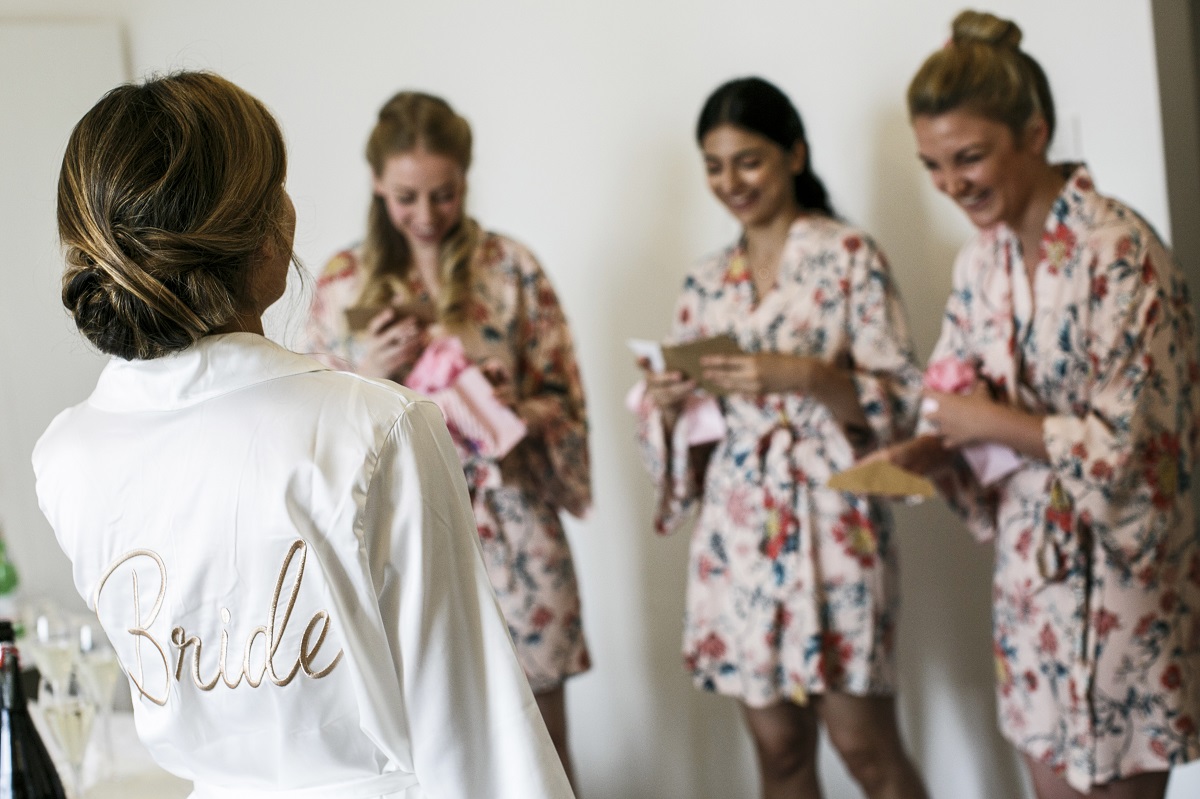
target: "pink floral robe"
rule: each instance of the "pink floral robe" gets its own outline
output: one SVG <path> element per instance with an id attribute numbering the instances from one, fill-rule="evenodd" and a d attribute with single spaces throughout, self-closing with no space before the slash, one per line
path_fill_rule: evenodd
<path id="1" fill-rule="evenodd" d="M 932 359 L 951 356 L 976 363 L 993 387 L 1030 411 L 1046 414 L 1043 430 L 1050 463 L 1031 462 L 989 491 L 981 489 L 962 465 L 941 487 L 980 540 L 995 539 L 994 637 L 1001 730 L 1020 750 L 1056 769 L 1077 789 L 1200 758 L 1200 550 L 1189 494 L 1200 413 L 1199 375 L 1192 311 L 1182 273 L 1151 228 L 1127 207 L 1096 193 L 1086 168 L 1071 173 L 1047 220 L 1033 286 L 1029 285 L 1016 234 L 1002 226 L 979 233 L 959 254 L 941 336 Z"/>
<path id="2" fill-rule="evenodd" d="M 638 410 L 641 453 L 661 493 L 656 529 L 668 533 L 698 504 L 700 512 L 692 534 L 683 656 L 696 685 L 762 708 L 783 698 L 804 705 L 809 694 L 836 691 L 858 694 L 888 694 L 894 690 L 893 637 L 897 603 L 892 523 L 885 505 L 824 487 L 829 476 L 852 465 L 866 450 L 911 434 L 920 385 L 902 307 L 883 255 L 868 236 L 826 217 L 806 215 L 792 224 L 775 287 L 758 299 L 739 244 L 700 265 L 687 279 L 677 306 L 671 339 L 678 342 L 728 332 L 745 351 L 815 356 L 851 367 L 869 428 L 846 433 L 824 406 L 800 394 L 732 395 L 719 400 L 728 430 L 705 463 L 699 449 L 688 450 L 683 420 L 674 427 L 670 463 L 659 414 L 644 400 Z"/>
<path id="3" fill-rule="evenodd" d="M 487 233 L 473 261 L 473 293 L 467 330 L 456 331 L 474 361 L 499 360 L 513 376 L 519 400 L 550 396 L 562 403 L 561 419 L 539 435 L 526 438 L 501 461 L 472 454 L 460 445 L 488 572 L 514 640 L 519 658 L 535 693 L 553 690 L 567 677 L 589 669 L 590 661 L 581 625 L 579 593 L 570 549 L 559 516 L 560 509 L 581 517 L 591 504 L 590 467 L 584 394 L 568 325 L 552 286 L 532 254 L 520 244 L 499 235 Z M 356 303 L 362 287 L 358 250 L 336 254 L 317 283 L 308 329 L 308 351 L 333 367 L 353 371 L 364 353 L 361 338 L 350 332 L 343 311 Z M 413 269 L 408 288 L 413 300 L 433 302 Z"/>

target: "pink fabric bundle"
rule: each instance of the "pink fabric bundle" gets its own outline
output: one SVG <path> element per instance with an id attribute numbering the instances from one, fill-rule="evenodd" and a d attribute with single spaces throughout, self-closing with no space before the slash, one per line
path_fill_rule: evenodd
<path id="1" fill-rule="evenodd" d="M 981 486 L 989 486 L 1020 468 L 1023 462 L 1020 456 L 1010 448 L 1002 445 L 989 443 L 965 447 L 960 451 Z M 924 377 L 924 387 L 938 392 L 963 394 L 970 391 L 978 376 L 975 367 L 970 364 L 952 357 L 947 357 L 928 365 Z"/>
<path id="2" fill-rule="evenodd" d="M 686 442 L 690 447 L 719 441 L 724 437 L 727 428 L 718 401 L 713 397 L 706 395 L 693 395 L 687 398 L 679 423 L 686 431 Z M 625 403 L 630 412 L 636 413 L 645 395 L 645 381 L 639 381 L 628 392 Z"/>
<path id="3" fill-rule="evenodd" d="M 406 386 L 429 397 L 442 411 L 451 432 L 474 453 L 497 460 L 504 457 L 527 433 L 526 425 L 513 410 L 496 399 L 493 387 L 477 366 L 468 361 L 461 340 L 454 336 L 435 339 L 427 346 L 405 380 Z"/>

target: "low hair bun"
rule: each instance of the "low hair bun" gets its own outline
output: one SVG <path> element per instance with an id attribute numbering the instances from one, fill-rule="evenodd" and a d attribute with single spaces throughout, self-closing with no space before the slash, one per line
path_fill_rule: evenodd
<path id="1" fill-rule="evenodd" d="M 128 360 L 158 358 L 190 347 L 204 336 L 227 326 L 243 312 L 257 312 L 250 289 L 265 248 L 284 235 L 286 152 L 279 126 L 261 103 L 230 82 L 208 72 L 183 72 L 113 89 L 86 114 L 71 132 L 59 177 L 58 208 L 59 234 L 67 255 L 61 297 L 79 329 L 99 350 Z"/>
<path id="2" fill-rule="evenodd" d="M 966 10 L 959 13 L 952 23 L 952 39 L 955 44 L 964 44 L 974 42 L 996 47 L 1018 50 L 1022 39 L 1021 29 L 1016 23 L 1001 18 L 989 13 Z"/>

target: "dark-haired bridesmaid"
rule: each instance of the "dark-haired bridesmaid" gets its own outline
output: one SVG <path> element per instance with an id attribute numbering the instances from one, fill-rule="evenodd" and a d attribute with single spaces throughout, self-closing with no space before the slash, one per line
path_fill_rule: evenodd
<path id="1" fill-rule="evenodd" d="M 670 340 L 680 342 L 726 333 L 747 354 L 705 358 L 703 376 L 719 388 L 715 443 L 699 435 L 705 413 L 696 382 L 676 373 L 645 372 L 645 392 L 637 408 L 641 450 L 660 492 L 655 528 L 667 534 L 700 506 L 692 537 L 683 655 L 697 687 L 737 698 L 756 745 L 764 797 L 820 797 L 817 763 L 818 727 L 823 723 L 848 770 L 869 797 L 924 797 L 924 787 L 902 747 L 895 716 L 894 634 L 897 604 L 892 523 L 884 505 L 825 487 L 828 478 L 872 450 L 910 435 L 921 385 L 901 304 L 883 254 L 868 235 L 836 219 L 822 184 L 813 172 L 801 117 L 784 93 L 763 79 L 747 78 L 724 84 L 705 102 L 696 131 L 710 188 L 744 229 L 738 241 L 700 264 L 687 278 L 675 313 Z"/>

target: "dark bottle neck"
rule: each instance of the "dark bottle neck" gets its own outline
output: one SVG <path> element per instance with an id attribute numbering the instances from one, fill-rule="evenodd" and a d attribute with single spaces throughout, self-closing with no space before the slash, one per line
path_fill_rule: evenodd
<path id="1" fill-rule="evenodd" d="M 17 647 L 9 642 L 2 642 L 0 646 L 0 709 L 22 712 L 27 711 L 27 703 L 22 676 L 19 653 Z"/>

